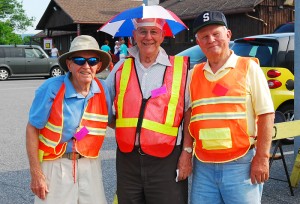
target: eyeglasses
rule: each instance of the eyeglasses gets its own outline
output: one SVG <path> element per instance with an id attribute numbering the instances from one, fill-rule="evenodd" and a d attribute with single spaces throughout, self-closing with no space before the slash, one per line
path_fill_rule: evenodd
<path id="1" fill-rule="evenodd" d="M 137 32 L 139 35 L 144 37 L 148 35 L 149 32 L 151 36 L 155 37 L 159 35 L 159 33 L 160 35 L 162 31 L 157 29 L 149 30 L 141 29 L 137 29 Z"/>
<path id="2" fill-rule="evenodd" d="M 73 57 L 71 58 L 70 58 L 74 63 L 80 66 L 84 65 L 87 62 L 90 66 L 94 66 L 100 62 L 100 59 L 95 57 L 88 58 L 80 57 Z"/>

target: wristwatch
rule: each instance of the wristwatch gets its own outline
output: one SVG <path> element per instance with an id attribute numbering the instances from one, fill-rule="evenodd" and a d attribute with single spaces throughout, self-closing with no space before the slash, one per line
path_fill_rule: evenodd
<path id="1" fill-rule="evenodd" d="M 190 147 L 186 147 L 184 148 L 183 149 L 183 150 L 190 154 L 192 153 L 193 149 Z"/>

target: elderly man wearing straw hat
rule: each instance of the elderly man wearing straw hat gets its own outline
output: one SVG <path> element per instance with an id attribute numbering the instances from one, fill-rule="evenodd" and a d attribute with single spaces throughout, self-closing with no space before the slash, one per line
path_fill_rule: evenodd
<path id="1" fill-rule="evenodd" d="M 182 122 L 185 110 L 185 86 L 187 74 L 188 61 L 187 57 L 168 56 L 161 46 L 165 35 L 163 28 L 166 20 L 153 18 L 151 19 L 133 19 L 135 27 L 133 34 L 136 45 L 128 49 L 131 57 L 116 64 L 106 81 L 114 102 L 114 107 L 116 111 L 116 140 L 118 145 L 116 161 L 117 173 L 117 191 L 119 204 L 170 204 L 186 204 L 188 200 L 188 183 L 187 178 L 191 173 L 192 165 L 191 161 L 192 155 L 192 140 L 183 140 Z"/>
<path id="2" fill-rule="evenodd" d="M 70 203 L 107 204 L 103 187 L 101 165 L 99 158 L 99 152 L 105 135 L 111 104 L 107 88 L 104 83 L 96 78 L 96 74 L 106 69 L 111 61 L 110 54 L 100 50 L 97 41 L 91 36 L 83 35 L 77 37 L 73 40 L 69 51 L 58 58 L 60 66 L 67 72 L 65 76 L 50 78 L 37 89 L 29 114 L 29 121 L 26 130 L 26 145 L 30 165 L 31 181 L 31 189 L 35 196 L 35 203 Z"/>

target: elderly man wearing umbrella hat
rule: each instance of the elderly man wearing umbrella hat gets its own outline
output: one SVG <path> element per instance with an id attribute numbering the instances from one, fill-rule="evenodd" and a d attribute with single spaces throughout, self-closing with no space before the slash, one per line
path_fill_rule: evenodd
<path id="1" fill-rule="evenodd" d="M 29 113 L 29 121 L 26 130 L 26 146 L 30 164 L 31 182 L 31 190 L 36 195 L 35 199 L 35 203 L 90 203 L 88 204 L 97 203 L 105 204 L 106 200 L 102 180 L 101 164 L 99 158 L 99 152 L 104 139 L 108 120 L 108 113 L 111 112 L 111 105 L 107 88 L 104 83 L 96 78 L 96 73 L 100 72 L 107 68 L 111 61 L 110 54 L 100 50 L 97 41 L 91 36 L 83 35 L 77 37 L 73 40 L 69 51 L 59 57 L 58 61 L 61 67 L 68 73 L 64 76 L 49 79 L 38 88 Z"/>
<path id="2" fill-rule="evenodd" d="M 116 140 L 118 145 L 116 162 L 117 174 L 117 191 L 119 204 L 127 204 L 131 203 L 142 204 L 165 204 L 169 203 L 176 204 L 186 204 L 188 200 L 188 184 L 187 177 L 191 174 L 192 166 L 192 140 L 184 140 L 183 127 L 182 122 L 186 108 L 185 103 L 185 87 L 188 69 L 188 61 L 187 57 L 168 56 L 161 46 L 165 36 L 165 20 L 156 18 L 145 18 L 132 20 L 134 26 L 133 35 L 136 45 L 127 50 L 132 57 L 117 63 L 106 80 L 113 101 L 116 118 L 115 130 L 116 134 Z"/>

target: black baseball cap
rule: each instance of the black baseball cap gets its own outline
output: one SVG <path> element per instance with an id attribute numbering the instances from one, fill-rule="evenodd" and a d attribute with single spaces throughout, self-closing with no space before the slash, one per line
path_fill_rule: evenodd
<path id="1" fill-rule="evenodd" d="M 222 12 L 218 11 L 205 11 L 199 15 L 194 21 L 193 26 L 194 33 L 196 34 L 198 31 L 199 30 L 205 26 L 213 24 L 217 24 L 226 26 L 227 28 L 227 22 L 225 16 Z"/>

